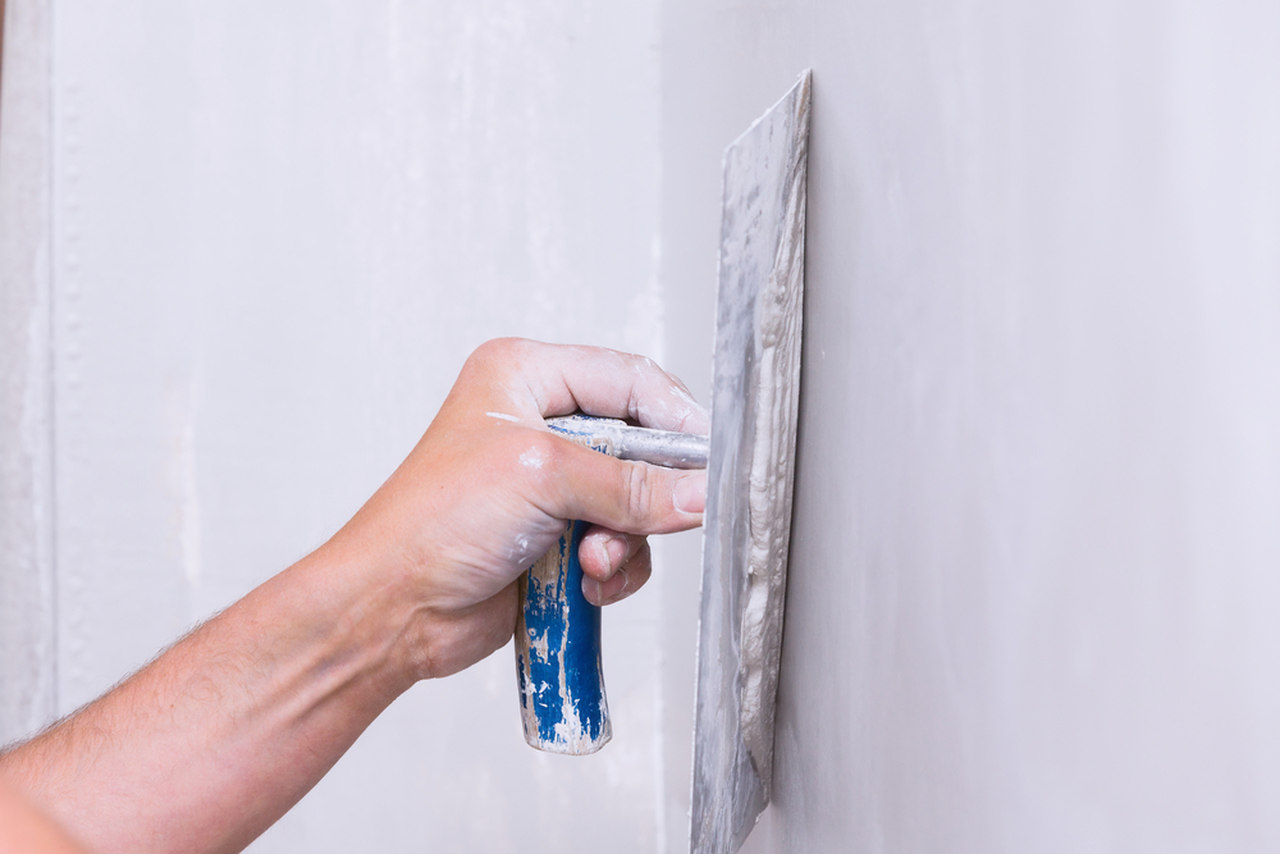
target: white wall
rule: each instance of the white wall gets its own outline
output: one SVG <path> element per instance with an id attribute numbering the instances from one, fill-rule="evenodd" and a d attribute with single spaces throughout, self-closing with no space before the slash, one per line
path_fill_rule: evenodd
<path id="1" fill-rule="evenodd" d="M 696 1 L 664 4 L 663 279 L 674 295 L 714 276 L 719 151 L 808 65 L 815 69 L 808 217 L 808 277 L 798 476 L 776 744 L 777 797 L 746 851 L 1260 851 L 1280 848 L 1280 682 L 1280 444 L 1280 7 L 1260 2 L 1189 4 L 1104 0 L 1052 5 L 1009 2 L 849 3 L 813 0 L 782 4 Z M 706 357 L 679 344 L 710 322 L 709 303 L 691 297 L 689 311 L 670 312 L 671 363 L 683 371 Z"/>
<path id="2" fill-rule="evenodd" d="M 531 7 L 521 2 L 165 3 L 15 2 L 9 11 L 52 14 L 43 34 L 53 64 L 27 69 L 29 90 L 52 93 L 51 215 L 5 197 L 5 222 L 34 220 L 52 238 L 50 279 L 5 277 L 5 363 L 25 372 L 5 392 L 50 402 L 30 417 L 4 414 L 5 445 L 35 418 L 34 449 L 51 457 L 45 495 L 40 461 L 7 453 L 31 483 L 6 480 L 5 507 L 49 513 L 45 520 L 5 520 L 4 584 L 50 610 L 53 626 L 44 651 L 10 642 L 9 623 L 37 636 L 51 619 L 5 605 L 4 685 L 34 669 L 29 695 L 51 679 L 47 713 L 66 712 L 93 697 L 192 625 L 316 546 L 351 514 L 408 451 L 438 406 L 469 350 L 489 336 L 516 334 L 662 353 L 662 315 L 655 246 L 659 197 L 657 7 L 652 3 L 606 6 L 569 0 Z M 535 753 L 521 738 L 513 659 L 507 650 L 455 679 L 419 686 L 392 708 L 299 808 L 254 846 L 261 851 L 459 850 L 608 850 L 622 838 L 647 851 L 660 845 L 663 693 L 659 670 L 662 578 L 655 592 L 610 609 L 604 644 L 616 741 L 595 758 L 576 760 Z M 31 730 L 40 712 L 6 707 L 2 739 Z"/>
<path id="3" fill-rule="evenodd" d="M 660 355 L 700 391 L 708 379 L 721 149 L 808 66 L 815 68 L 805 355 L 797 502 L 777 741 L 777 795 L 748 851 L 1270 850 L 1280 844 L 1277 658 L 1280 543 L 1280 240 L 1280 12 L 1260 1 L 1178 6 L 1141 0 L 1034 7 L 1013 3 L 680 2 L 615 5 L 487 3 L 96 4 L 9 2 L 30 14 L 28 130 L 53 100 L 53 142 L 15 154 L 12 124 L 0 145 L 3 396 L 3 738 L 90 697 L 184 629 L 318 543 L 379 483 L 425 426 L 467 350 L 487 336 L 511 333 L 607 343 Z M 257 850 L 618 850 L 681 850 L 685 831 L 698 542 L 685 536 L 644 595 L 610 610 L 605 639 L 616 742 L 593 761 L 538 756 L 521 743 L 508 655 L 405 696 Z M 4 122 L 16 113 L 12 68 L 5 68 Z M 41 44 L 53 51 L 51 88 L 40 88 Z"/>
<path id="4" fill-rule="evenodd" d="M 40 726 L 55 713 L 56 691 L 52 492 L 53 486 L 51 354 L 48 344 L 51 315 L 48 225 L 51 157 L 48 132 L 50 103 L 47 81 L 50 20 L 46 10 L 34 4 L 9 3 L 0 94 L 0 499 L 0 744 Z"/>

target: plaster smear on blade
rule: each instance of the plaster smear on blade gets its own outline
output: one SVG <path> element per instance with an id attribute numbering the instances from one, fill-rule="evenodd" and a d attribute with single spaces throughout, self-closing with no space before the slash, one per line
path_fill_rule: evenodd
<path id="1" fill-rule="evenodd" d="M 766 800 L 771 796 L 774 720 L 783 615 L 793 491 L 799 384 L 805 212 L 805 172 L 803 160 L 790 176 L 786 220 L 791 227 L 781 233 L 767 289 L 757 304 L 757 337 L 761 346 L 757 363 L 759 375 L 755 438 L 752 454 L 748 503 L 751 541 L 748 562 L 747 594 L 742 623 L 742 658 L 740 665 L 744 683 L 740 712 L 744 739 L 764 785 Z"/>
<path id="2" fill-rule="evenodd" d="M 799 375 L 809 77 L 805 74 L 795 87 L 726 150 L 713 391 L 713 408 L 699 641 L 691 847 L 698 854 L 732 852 L 742 844 L 770 797 L 778 666 L 781 647 L 793 481 Z"/>

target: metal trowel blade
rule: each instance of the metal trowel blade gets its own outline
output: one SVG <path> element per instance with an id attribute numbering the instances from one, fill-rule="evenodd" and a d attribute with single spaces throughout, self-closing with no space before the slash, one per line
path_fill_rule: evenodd
<path id="1" fill-rule="evenodd" d="M 713 854 L 737 851 L 768 802 L 772 780 L 774 720 L 791 515 L 800 365 L 807 149 L 810 103 L 810 74 L 806 70 L 794 87 L 726 150 L 712 397 L 712 427 L 704 537 L 692 803 L 691 850 Z"/>

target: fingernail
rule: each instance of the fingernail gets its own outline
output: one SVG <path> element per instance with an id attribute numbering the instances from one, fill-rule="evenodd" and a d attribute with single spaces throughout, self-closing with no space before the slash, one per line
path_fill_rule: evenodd
<path id="1" fill-rule="evenodd" d="M 629 578 L 625 569 L 619 568 L 615 577 L 602 584 L 599 592 L 601 605 L 612 604 L 626 597 L 629 586 Z"/>
<path id="2" fill-rule="evenodd" d="M 602 584 L 594 579 L 584 575 L 582 581 L 582 589 L 584 597 L 591 603 L 597 605 L 603 604 L 603 588 Z"/>
<path id="3" fill-rule="evenodd" d="M 589 539 L 590 547 L 596 554 L 596 560 L 602 564 L 604 568 L 602 580 L 608 580 L 622 564 L 626 559 L 627 543 L 623 537 L 615 536 L 594 536 Z"/>
<path id="4" fill-rule="evenodd" d="M 620 568 L 626 557 L 627 543 L 623 537 L 611 536 L 604 542 L 610 575 L 618 568 Z"/>
<path id="5" fill-rule="evenodd" d="M 597 553 L 597 558 L 605 567 L 604 576 L 607 579 L 613 572 L 616 564 L 612 558 L 611 553 L 609 540 L 613 538 L 596 538 L 594 542 L 594 549 Z"/>
<path id="6" fill-rule="evenodd" d="M 673 492 L 673 502 L 676 509 L 681 512 L 692 514 L 702 513 L 705 509 L 706 493 L 706 471 L 699 471 L 684 475 L 677 480 Z"/>

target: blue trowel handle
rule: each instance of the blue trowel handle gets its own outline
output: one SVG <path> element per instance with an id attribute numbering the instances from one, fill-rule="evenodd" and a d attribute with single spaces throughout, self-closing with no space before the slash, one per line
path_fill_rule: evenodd
<path id="1" fill-rule="evenodd" d="M 569 521 L 557 545 L 531 567 L 520 582 L 521 609 L 515 639 L 522 716 L 526 741 L 533 747 L 550 752 L 581 755 L 598 751 L 612 736 L 603 681 L 600 647 L 600 608 L 589 603 L 581 593 L 582 573 L 578 558 L 580 540 L 590 525 L 581 521 Z M 707 437 L 634 427 L 620 421 L 579 416 L 549 419 L 547 426 L 570 439 L 606 454 L 679 468 L 701 468 L 707 464 Z"/>
<path id="2" fill-rule="evenodd" d="M 581 592 L 582 574 L 577 551 L 588 524 L 580 521 L 570 521 L 556 546 L 534 565 L 520 582 L 523 605 L 515 638 L 522 716 L 526 741 L 536 749 L 565 754 L 592 754 L 612 738 L 602 674 L 600 647 L 600 608 L 587 601 Z"/>

